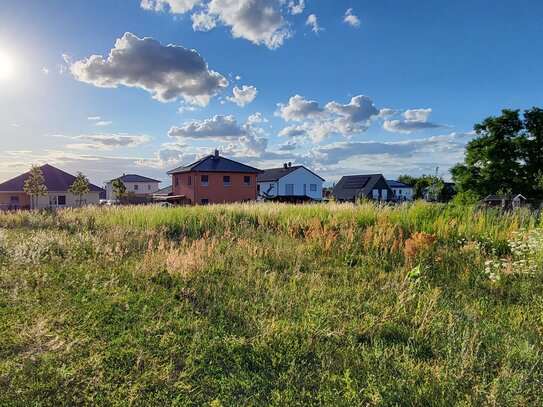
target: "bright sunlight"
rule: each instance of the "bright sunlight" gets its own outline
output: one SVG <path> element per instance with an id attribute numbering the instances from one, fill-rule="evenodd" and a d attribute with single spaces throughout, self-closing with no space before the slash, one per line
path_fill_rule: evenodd
<path id="1" fill-rule="evenodd" d="M 9 55 L 2 50 L 0 48 L 0 79 L 2 79 L 6 78 L 10 76 L 13 70 L 13 62 Z"/>

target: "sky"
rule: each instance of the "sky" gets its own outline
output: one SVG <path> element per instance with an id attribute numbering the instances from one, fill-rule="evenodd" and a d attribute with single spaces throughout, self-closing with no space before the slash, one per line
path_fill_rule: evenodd
<path id="1" fill-rule="evenodd" d="M 473 125 L 505 108 L 524 109 L 542 105 L 543 27 L 543 2 L 536 0 L 459 0 L 454 2 L 382 0 L 76 0 L 0 1 L 0 183 L 28 170 L 31 164 L 51 164 L 70 172 L 82 171 L 97 185 L 128 172 L 168 181 L 167 171 L 206 155 L 218 148 L 222 155 L 262 169 L 281 166 L 285 162 L 304 165 L 323 176 L 329 184 L 348 174 L 381 173 L 388 177 L 439 173 L 449 181 L 449 167 L 463 160 L 466 143 L 474 137 Z"/>

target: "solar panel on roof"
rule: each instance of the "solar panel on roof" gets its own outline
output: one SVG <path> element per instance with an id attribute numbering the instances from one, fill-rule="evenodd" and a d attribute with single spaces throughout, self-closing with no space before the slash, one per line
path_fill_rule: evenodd
<path id="1" fill-rule="evenodd" d="M 343 187 L 347 189 L 363 189 L 369 181 L 369 177 L 362 177 L 364 178 L 360 178 L 350 179 L 346 180 L 344 185 Z"/>

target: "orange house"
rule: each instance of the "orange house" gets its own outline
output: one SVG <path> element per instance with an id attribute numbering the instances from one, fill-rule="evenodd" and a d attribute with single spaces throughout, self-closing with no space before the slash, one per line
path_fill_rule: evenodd
<path id="1" fill-rule="evenodd" d="M 207 156 L 187 166 L 177 168 L 168 172 L 172 177 L 172 195 L 167 200 L 181 203 L 194 204 L 229 203 L 257 200 L 257 177 L 262 171 L 219 155 L 219 151 L 215 149 L 215 154 Z"/>

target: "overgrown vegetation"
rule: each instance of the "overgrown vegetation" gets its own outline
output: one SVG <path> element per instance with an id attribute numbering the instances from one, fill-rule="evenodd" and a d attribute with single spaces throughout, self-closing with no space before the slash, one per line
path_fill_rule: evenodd
<path id="1" fill-rule="evenodd" d="M 0 213 L 0 405 L 285 405 L 308 404 L 337 405 L 542 405 L 542 367 L 543 263 L 541 221 L 529 211 L 475 211 L 473 207 L 419 203 L 395 206 L 361 205 L 287 205 L 269 203 L 178 208 L 144 207 L 84 208 L 47 213 Z"/>

